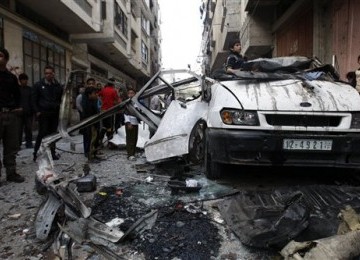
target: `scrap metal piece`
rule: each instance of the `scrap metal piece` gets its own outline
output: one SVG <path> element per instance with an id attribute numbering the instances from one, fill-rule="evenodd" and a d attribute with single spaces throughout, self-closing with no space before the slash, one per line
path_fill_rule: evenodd
<path id="1" fill-rule="evenodd" d="M 102 245 L 98 245 L 91 241 L 87 237 L 87 231 L 86 227 L 88 224 L 89 220 L 87 219 L 79 219 L 79 221 L 69 222 L 64 226 L 63 226 L 59 224 L 58 225 L 61 231 L 65 233 L 70 237 L 76 242 L 80 244 L 86 243 L 92 248 L 99 254 L 105 257 L 105 259 L 116 260 L 120 260 L 125 259 L 119 256 L 114 252 L 107 247 Z"/>
<path id="2" fill-rule="evenodd" d="M 125 240 L 125 238 L 131 234 L 133 236 L 140 234 L 146 230 L 147 230 L 151 229 L 154 225 L 157 219 L 158 214 L 158 210 L 152 210 L 151 212 L 145 215 L 138 220 L 128 229 L 120 240 L 120 242 Z"/>
<path id="3" fill-rule="evenodd" d="M 270 247 L 277 247 L 281 248 L 300 233 L 308 226 L 309 210 L 303 199 L 303 194 L 299 192 L 295 192 L 290 195 L 279 197 L 274 201 L 270 203 L 270 196 L 267 197 L 268 202 L 246 203 L 250 194 L 243 193 L 233 198 L 220 202 L 218 206 L 221 214 L 227 223 L 243 244 L 251 246 L 267 248 Z"/>
<path id="4" fill-rule="evenodd" d="M 47 200 L 42 206 L 39 210 L 36 217 L 35 224 L 36 236 L 39 240 L 43 241 L 47 239 L 51 229 L 52 224 L 54 220 L 56 214 L 59 208 L 62 204 L 61 200 L 55 196 L 51 191 L 50 193 L 49 191 Z"/>
<path id="5" fill-rule="evenodd" d="M 86 218 L 90 216 L 91 214 L 91 209 L 86 206 L 81 200 L 78 194 L 72 189 L 68 186 L 64 187 L 62 186 L 58 186 L 56 190 L 59 195 L 64 201 L 67 205 L 76 211 L 80 211 L 78 212 L 80 213 L 82 217 Z"/>
<path id="6" fill-rule="evenodd" d="M 54 249 L 54 253 L 57 255 L 59 255 L 61 260 L 71 260 L 72 258 L 72 247 L 71 249 L 72 240 L 68 235 L 63 232 L 59 232 L 58 236 L 53 245 Z"/>
<path id="7" fill-rule="evenodd" d="M 84 219 L 86 218 L 79 218 L 78 220 L 72 221 L 68 221 L 66 225 L 62 228 L 66 231 L 71 230 L 73 236 L 75 237 L 76 241 L 83 242 L 90 241 L 96 241 L 96 238 L 99 237 L 108 241 L 115 243 L 119 241 L 123 237 L 124 233 L 118 229 L 113 227 L 108 227 L 107 225 L 92 218 Z"/>
<path id="8" fill-rule="evenodd" d="M 89 236 L 100 237 L 107 240 L 115 243 L 119 241 L 124 235 L 124 233 L 118 229 L 114 227 L 110 227 L 103 223 L 96 220 L 92 218 L 88 218 L 88 234 Z"/>

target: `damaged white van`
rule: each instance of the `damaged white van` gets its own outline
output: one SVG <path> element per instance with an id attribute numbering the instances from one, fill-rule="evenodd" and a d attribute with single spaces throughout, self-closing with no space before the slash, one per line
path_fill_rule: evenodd
<path id="1" fill-rule="evenodd" d="M 145 145 L 145 153 L 148 161 L 157 162 L 180 156 L 196 163 L 204 162 L 207 178 L 217 178 L 221 176 L 221 165 L 226 164 L 255 165 L 340 167 L 357 169 L 360 165 L 360 97 L 356 90 L 347 83 L 339 81 L 336 73 L 331 65 L 322 65 L 317 60 L 304 57 L 282 57 L 269 59 L 258 59 L 245 63 L 244 69 L 233 75 L 219 73 L 212 78 L 202 77 L 190 72 L 180 71 L 159 72 L 145 85 L 129 103 L 127 108 L 148 124 L 153 134 Z M 163 106 L 157 111 L 151 110 L 148 101 L 157 94 Z M 188 75 L 178 77 L 178 73 Z"/>

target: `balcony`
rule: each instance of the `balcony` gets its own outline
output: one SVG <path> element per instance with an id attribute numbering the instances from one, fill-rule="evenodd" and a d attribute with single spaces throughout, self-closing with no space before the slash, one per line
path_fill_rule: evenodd
<path id="1" fill-rule="evenodd" d="M 245 0 L 245 11 L 249 12 L 253 12 L 257 7 L 265 7 L 274 6 L 278 5 L 281 1 L 282 0 Z"/>
<path id="2" fill-rule="evenodd" d="M 22 8 L 22 13 L 26 13 L 26 9 L 30 9 L 29 13 L 30 12 L 34 13 L 39 14 L 45 19 L 70 34 L 98 32 L 101 28 L 100 24 L 100 7 L 96 8 L 99 10 L 98 20 L 96 22 L 93 17 L 95 17 L 93 8 L 87 1 L 83 0 L 69 1 L 71 0 L 49 0 L 45 1 L 41 0 L 18 0 L 19 6 L 25 7 L 27 8 Z"/>
<path id="3" fill-rule="evenodd" d="M 240 38 L 245 56 L 246 56 L 250 59 L 267 56 L 271 52 L 273 43 L 272 45 L 271 24 L 272 24 L 269 19 L 271 18 L 271 12 L 267 20 L 265 14 L 260 17 L 252 17 L 248 16 L 245 21 L 241 30 Z"/>

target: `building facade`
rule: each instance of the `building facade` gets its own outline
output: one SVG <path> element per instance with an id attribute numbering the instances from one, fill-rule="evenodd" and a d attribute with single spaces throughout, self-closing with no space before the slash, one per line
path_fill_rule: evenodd
<path id="1" fill-rule="evenodd" d="M 107 78 L 114 78 L 125 87 L 139 87 L 161 68 L 161 63 L 159 29 L 159 6 L 157 0 L 31 0 L 0 0 L 0 45 L 8 49 L 10 53 L 9 68 L 16 74 L 23 72 L 29 75 L 30 83 L 38 81 L 42 75 L 44 66 L 48 64 L 54 66 L 56 74 L 61 83 L 65 82 L 71 71 L 76 70 L 83 70 Z"/>
<path id="2" fill-rule="evenodd" d="M 204 56 L 203 69 L 207 74 L 222 66 L 227 56 L 229 41 L 236 38 L 240 39 L 242 46 L 242 54 L 248 58 L 287 56 L 296 55 L 319 58 L 322 62 L 334 64 L 343 80 L 348 71 L 353 71 L 358 67 L 357 58 L 360 53 L 360 27 L 356 26 L 360 21 L 360 16 L 356 16 L 360 11 L 360 1 L 356 0 L 225 0 L 205 0 L 203 6 L 204 22 L 203 45 L 203 52 Z"/>

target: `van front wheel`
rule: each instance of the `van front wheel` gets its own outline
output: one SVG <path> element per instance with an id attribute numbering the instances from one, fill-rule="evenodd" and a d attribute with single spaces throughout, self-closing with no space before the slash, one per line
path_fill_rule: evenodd
<path id="1" fill-rule="evenodd" d="M 204 161 L 205 167 L 205 176 L 209 179 L 210 179 L 214 180 L 219 178 L 221 174 L 222 169 L 222 165 L 219 163 L 213 161 L 208 151 L 208 145 L 209 144 L 205 143 L 205 163 Z"/>

